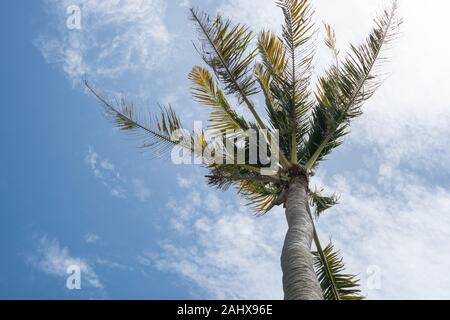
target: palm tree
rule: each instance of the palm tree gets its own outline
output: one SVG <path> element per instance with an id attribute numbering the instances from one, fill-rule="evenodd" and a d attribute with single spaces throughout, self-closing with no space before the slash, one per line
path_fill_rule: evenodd
<path id="1" fill-rule="evenodd" d="M 392 8 L 381 13 L 367 38 L 362 44 L 350 47 L 350 52 L 342 57 L 337 48 L 334 29 L 325 24 L 326 44 L 334 55 L 334 61 L 325 73 L 313 83 L 312 65 L 315 49 L 316 28 L 313 22 L 313 10 L 308 0 L 280 0 L 276 3 L 282 11 L 284 18 L 281 35 L 265 30 L 256 38 L 247 26 L 233 23 L 218 16 L 214 18 L 191 8 L 190 15 L 200 34 L 197 50 L 210 70 L 199 66 L 194 67 L 189 77 L 192 82 L 192 93 L 194 100 L 210 108 L 209 132 L 223 142 L 231 143 L 234 150 L 245 151 L 245 162 L 240 164 L 236 161 L 220 163 L 210 161 L 204 157 L 203 166 L 210 172 L 206 177 L 210 186 L 225 190 L 232 186 L 252 205 L 258 214 L 266 214 L 275 206 L 284 205 L 288 228 L 281 256 L 285 299 L 362 299 L 359 280 L 355 275 L 346 274 L 343 260 L 331 243 L 324 248 L 320 243 L 314 222 L 325 211 L 337 203 L 337 197 L 310 190 L 309 179 L 329 154 L 343 143 L 343 138 L 348 134 L 351 121 L 362 114 L 361 107 L 375 92 L 382 80 L 380 68 L 386 60 L 385 52 L 396 37 L 401 20 L 397 18 L 397 1 L 393 2 Z M 212 147 L 204 130 L 180 134 L 181 121 L 171 107 L 161 107 L 161 114 L 144 116 L 124 101 L 118 105 L 109 102 L 101 96 L 86 82 L 88 89 L 101 101 L 106 113 L 119 128 L 144 138 L 143 147 L 160 155 L 167 154 L 172 146 L 181 147 L 199 156 Z M 257 130 L 267 144 L 278 137 L 277 150 L 272 146 L 268 153 L 278 153 L 275 175 L 263 174 L 261 169 L 267 169 L 267 165 L 259 161 L 251 163 L 249 154 L 249 129 Z M 264 98 L 267 121 L 258 113 L 254 102 L 257 94 Z M 238 105 L 244 105 L 252 115 L 253 121 L 238 114 L 234 108 Z M 224 158 L 236 160 L 234 153 L 227 150 Z M 231 130 L 236 134 L 224 137 L 223 133 Z M 230 101 L 230 96 L 236 98 L 234 107 Z M 311 208 L 315 209 L 315 220 Z M 316 251 L 312 252 L 312 241 Z M 237 142 L 246 141 L 244 146 Z"/>

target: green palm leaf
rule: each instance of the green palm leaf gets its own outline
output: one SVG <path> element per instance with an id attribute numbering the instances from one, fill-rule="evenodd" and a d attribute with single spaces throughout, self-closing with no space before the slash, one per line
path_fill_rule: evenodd
<path id="1" fill-rule="evenodd" d="M 209 120 L 210 122 L 210 129 L 214 132 L 224 132 L 228 130 L 236 131 L 240 130 L 244 131 L 250 129 L 251 125 L 242 117 L 238 116 L 235 111 L 231 108 L 229 103 L 222 91 L 217 85 L 210 73 L 206 69 L 199 67 L 194 67 L 189 77 L 193 84 L 191 89 L 194 100 L 201 104 L 212 107 L 213 111 L 211 112 Z"/>
<path id="2" fill-rule="evenodd" d="M 230 20 L 224 20 L 218 15 L 215 19 L 211 19 L 209 15 L 197 12 L 191 9 L 191 19 L 198 25 L 201 36 L 200 40 L 202 45 L 200 52 L 204 60 L 216 73 L 219 79 L 224 83 L 227 94 L 235 94 L 241 100 L 258 92 L 255 86 L 255 82 L 252 76 L 252 70 L 251 66 L 256 55 L 256 50 L 249 50 L 249 46 L 253 38 L 253 34 L 246 25 L 237 24 L 233 26 Z"/>
<path id="3" fill-rule="evenodd" d="M 218 165 L 216 164 L 209 167 L 209 173 L 206 177 L 210 186 L 223 190 L 227 190 L 231 187 L 236 187 L 238 191 L 247 201 L 247 205 L 253 208 L 257 215 L 261 215 L 266 213 L 272 209 L 276 204 L 275 202 L 283 189 L 281 179 L 277 176 L 269 176 L 261 175 L 259 171 L 254 168 L 260 169 L 260 166 L 238 165 Z"/>
<path id="4" fill-rule="evenodd" d="M 255 74 L 265 98 L 266 111 L 272 126 L 280 132 L 280 149 L 285 156 L 289 157 L 291 148 L 291 121 L 287 112 L 283 108 L 284 105 L 288 105 L 290 101 L 289 95 L 285 94 L 286 90 L 289 90 L 289 84 L 285 78 L 284 74 L 286 70 L 288 62 L 288 58 L 283 44 L 276 35 L 270 32 L 262 32 L 258 41 L 258 47 L 263 62 L 257 64 L 255 70 Z"/>
<path id="5" fill-rule="evenodd" d="M 322 252 L 322 255 L 318 252 L 314 252 L 314 264 L 317 275 L 322 288 L 325 300 L 359 300 L 363 299 L 359 286 L 359 280 L 355 275 L 347 274 L 345 272 L 345 266 L 343 260 L 339 255 L 339 252 L 334 251 L 334 247 L 331 242 Z"/>
<path id="6" fill-rule="evenodd" d="M 325 211 L 329 209 L 335 205 L 338 204 L 338 196 L 334 194 L 330 196 L 326 196 L 322 195 L 320 191 L 315 191 L 309 193 L 310 200 L 312 205 L 316 208 L 315 213 L 316 211 L 316 216 L 318 217 Z"/>
<path id="7" fill-rule="evenodd" d="M 307 131 L 309 123 L 308 122 L 309 111 L 312 106 L 310 99 L 310 85 L 312 61 L 315 53 L 315 47 L 311 41 L 315 33 L 313 21 L 312 22 L 313 11 L 308 0 L 281 0 L 276 3 L 282 10 L 284 16 L 284 20 L 282 36 L 282 41 L 288 56 L 288 65 L 284 73 L 285 80 L 288 85 L 278 89 L 282 95 L 288 96 L 284 98 L 283 108 L 286 113 L 286 117 L 289 121 L 289 125 L 291 145 L 291 161 L 297 164 L 298 152 L 298 145 Z"/>
<path id="8" fill-rule="evenodd" d="M 215 19 L 211 19 L 209 15 L 191 9 L 191 19 L 197 24 L 200 36 L 201 46 L 198 50 L 202 56 L 206 64 L 212 68 L 220 82 L 225 86 L 225 93 L 235 95 L 239 101 L 244 103 L 252 114 L 261 129 L 267 129 L 266 125 L 256 110 L 255 106 L 250 100 L 250 96 L 259 92 L 253 72 L 253 66 L 255 58 L 257 54 L 257 49 L 249 49 L 253 39 L 253 35 L 247 26 L 239 24 L 233 26 L 230 20 L 224 20 L 218 15 Z M 289 166 L 289 163 L 282 152 L 279 157 L 284 166 Z M 272 135 L 268 134 L 267 140 L 270 141 Z"/>
<path id="9" fill-rule="evenodd" d="M 261 33 L 261 34 L 258 40 L 258 47 L 263 63 L 265 67 L 270 73 L 273 78 L 280 79 L 286 70 L 288 62 L 288 57 L 285 48 L 283 44 L 276 35 L 271 32 L 265 31 Z"/>
<path id="10" fill-rule="evenodd" d="M 244 102 L 255 117 L 259 125 L 264 128 L 263 123 L 249 99 L 251 95 L 258 93 L 252 73 L 252 64 L 256 55 L 256 49 L 248 50 L 253 38 L 252 32 L 245 26 L 238 24 L 232 27 L 230 19 L 225 21 L 218 15 L 213 21 L 208 14 L 197 12 L 191 8 L 191 18 L 197 24 L 201 38 L 201 48 L 198 50 L 207 64 L 213 69 L 219 79 L 225 86 L 225 90 L 227 94 L 233 94 L 238 98 L 240 102 Z"/>
<path id="11" fill-rule="evenodd" d="M 257 215 L 262 215 L 268 212 L 275 206 L 275 202 L 277 198 L 281 191 L 277 186 L 271 183 L 268 183 L 251 180 L 244 180 L 240 182 L 240 186 L 239 193 L 248 201 L 248 205 L 254 209 Z"/>
<path id="12" fill-rule="evenodd" d="M 313 112 L 312 122 L 308 140 L 303 151 L 302 161 L 308 169 L 313 168 L 317 163 L 325 158 L 333 149 L 342 144 L 343 138 L 348 132 L 348 127 L 351 120 L 362 114 L 361 108 L 363 103 L 372 97 L 382 80 L 380 68 L 387 59 L 384 53 L 389 47 L 390 43 L 397 37 L 399 26 L 402 21 L 397 18 L 397 2 L 395 1 L 390 11 L 384 11 L 375 21 L 375 26 L 364 43 L 359 46 L 351 46 L 351 52 L 341 64 L 333 66 L 319 82 L 318 92 L 316 94 L 317 104 Z"/>
<path id="13" fill-rule="evenodd" d="M 143 141 L 141 148 L 144 150 L 148 150 L 156 157 L 167 156 L 175 145 L 187 149 L 194 154 L 200 155 L 208 146 L 203 132 L 187 132 L 182 129 L 181 121 L 175 112 L 170 106 L 166 107 L 160 107 L 160 115 L 153 113 L 145 113 L 140 112 L 132 105 L 127 105 L 123 98 L 119 105 L 115 106 L 100 95 L 94 89 L 88 82 L 84 82 L 87 88 L 103 105 L 106 117 L 109 119 L 120 129 Z M 194 149 L 195 144 L 200 146 Z"/>

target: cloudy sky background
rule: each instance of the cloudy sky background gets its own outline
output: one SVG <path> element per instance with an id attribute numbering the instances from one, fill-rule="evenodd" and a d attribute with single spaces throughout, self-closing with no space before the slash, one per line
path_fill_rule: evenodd
<path id="1" fill-rule="evenodd" d="M 2 111 L 6 120 L 0 127 L 2 152 L 0 172 L 0 245 L 2 257 L 0 268 L 0 298 L 243 298 L 247 299 L 282 298 L 279 258 L 286 226 L 282 210 L 278 208 L 266 216 L 257 219 L 231 191 L 224 193 L 209 189 L 202 178 L 205 172 L 194 166 L 179 167 L 160 160 L 150 161 L 136 150 L 137 143 L 121 135 L 105 121 L 97 104 L 79 84 L 82 79 L 88 79 L 108 97 L 123 95 L 140 106 L 156 111 L 157 103 L 171 103 L 188 125 L 207 118 L 207 109 L 191 102 L 187 77 L 192 66 L 202 62 L 191 45 L 196 36 L 186 13 L 190 6 L 199 7 L 211 13 L 218 12 L 250 25 L 257 31 L 266 28 L 279 31 L 282 16 L 272 0 L 171 1 L 153 0 L 50 0 L 1 2 L 2 63 Z M 390 54 L 392 58 L 386 69 L 391 74 L 378 93 L 364 108 L 365 115 L 353 123 L 352 132 L 345 144 L 323 164 L 312 184 L 341 195 L 340 203 L 317 221 L 322 242 L 331 238 L 344 257 L 349 271 L 360 274 L 363 293 L 370 299 L 450 298 L 450 279 L 445 275 L 450 267 L 450 206 L 449 159 L 450 91 L 447 32 L 448 0 L 402 0 L 399 11 L 404 20 L 401 37 Z M 370 29 L 373 17 L 390 1 L 374 0 L 315 0 L 317 23 L 325 21 L 335 27 L 340 48 L 345 51 L 350 43 L 360 42 Z M 82 269 L 82 290 L 72 292 L 66 288 L 66 267 L 77 263 Z M 71 4 L 81 7 L 81 30 L 69 30 L 66 25 L 67 9 Z M 316 75 L 320 75 L 331 58 L 322 43 L 323 34 L 319 34 Z"/>

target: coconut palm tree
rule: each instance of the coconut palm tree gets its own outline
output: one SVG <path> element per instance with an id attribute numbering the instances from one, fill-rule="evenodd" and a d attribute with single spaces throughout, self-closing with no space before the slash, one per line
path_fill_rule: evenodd
<path id="1" fill-rule="evenodd" d="M 345 273 L 344 262 L 331 243 L 324 248 L 321 244 L 314 224 L 322 213 L 337 203 L 337 196 L 328 196 L 310 189 L 309 182 L 310 178 L 330 153 L 343 143 L 343 138 L 348 134 L 351 121 L 362 114 L 362 106 L 375 92 L 383 78 L 380 68 L 386 60 L 386 51 L 397 35 L 401 21 L 397 16 L 397 2 L 379 15 L 371 32 L 362 44 L 350 46 L 349 53 L 342 56 L 337 48 L 334 29 L 325 24 L 326 44 L 334 55 L 334 61 L 323 75 L 314 80 L 312 71 L 317 29 L 313 20 L 313 10 L 308 0 L 280 0 L 276 3 L 282 11 L 284 18 L 281 35 L 265 30 L 256 37 L 247 26 L 224 19 L 219 15 L 214 18 L 191 8 L 190 15 L 199 32 L 199 45 L 195 45 L 208 68 L 195 66 L 189 76 L 192 83 L 192 93 L 194 100 L 210 108 L 209 134 L 218 138 L 215 143 L 210 142 L 205 131 L 182 131 L 181 121 L 171 107 L 161 107 L 161 113 L 145 116 L 124 101 L 119 104 L 109 102 L 101 96 L 86 82 L 88 89 L 101 101 L 106 113 L 120 129 L 136 134 L 144 139 L 143 147 L 159 155 L 169 154 L 172 147 L 181 147 L 203 158 L 203 165 L 209 172 L 206 177 L 210 186 L 225 190 L 232 186 L 251 204 L 258 214 L 266 214 L 275 206 L 284 205 L 288 228 L 281 255 L 282 279 L 285 299 L 324 299 L 337 300 L 362 298 L 358 277 Z M 277 154 L 274 173 L 270 175 L 264 171 L 269 165 L 259 160 L 251 161 L 251 141 L 249 132 L 253 129 L 258 132 L 257 148 L 261 148 L 261 141 L 270 143 L 269 154 Z M 221 155 L 223 161 L 209 161 L 219 155 L 210 150 L 217 150 L 217 141 L 233 146 Z M 257 95 L 263 98 L 266 116 L 265 120 L 257 110 L 255 103 Z M 252 120 L 237 113 L 236 108 L 241 105 L 248 109 Z M 234 151 L 243 151 L 245 161 L 238 162 Z M 235 134 L 223 135 L 231 130 Z"/>

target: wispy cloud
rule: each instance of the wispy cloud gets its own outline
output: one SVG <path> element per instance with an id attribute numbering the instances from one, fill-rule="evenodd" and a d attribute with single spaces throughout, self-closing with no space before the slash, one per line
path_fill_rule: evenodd
<path id="1" fill-rule="evenodd" d="M 132 189 L 133 193 L 137 199 L 141 202 L 145 202 L 149 199 L 152 194 L 151 190 L 147 187 L 145 182 L 141 179 L 133 179 L 132 182 Z"/>
<path id="2" fill-rule="evenodd" d="M 192 186 L 189 192 L 184 192 L 184 196 L 171 199 L 169 203 L 171 218 L 171 226 L 176 232 L 178 236 L 171 240 L 167 239 L 162 248 L 162 252 L 146 252 L 139 260 L 145 265 L 150 265 L 164 271 L 174 272 L 190 283 L 194 284 L 194 291 L 200 292 L 201 296 L 220 299 L 243 299 L 247 298 L 262 299 L 282 299 L 281 280 L 281 272 L 279 266 L 279 255 L 285 231 L 284 217 L 277 209 L 274 214 L 261 218 L 255 218 L 248 210 L 236 197 L 230 198 L 220 193 L 208 189 L 200 179 L 194 178 L 183 178 L 181 185 L 185 187 L 185 180 L 192 181 Z M 217 213 L 220 206 L 220 214 Z"/>
<path id="3" fill-rule="evenodd" d="M 192 5 L 190 0 L 179 0 L 179 6 L 183 7 L 190 8 Z"/>
<path id="4" fill-rule="evenodd" d="M 217 11 L 224 15 L 224 16 L 231 17 L 236 21 L 244 23 L 250 27 L 256 32 L 265 29 L 270 29 L 274 31 L 277 31 L 281 29 L 282 13 L 276 5 L 276 1 L 268 0 L 253 1 L 251 0 L 224 0 L 218 8 Z"/>
<path id="5" fill-rule="evenodd" d="M 368 298 L 383 299 L 448 299 L 450 282 L 443 276 L 450 266 L 450 259 L 447 240 L 450 236 L 450 191 L 436 186 L 431 186 L 414 177 L 401 173 L 402 185 L 393 191 L 385 188 L 384 184 L 365 180 L 363 175 L 344 176 L 338 175 L 327 178 L 325 185 L 333 190 L 338 190 L 341 195 L 341 203 L 321 218 L 319 225 L 323 235 L 332 235 L 334 242 L 342 251 L 351 270 L 361 275 L 363 287 Z M 381 272 L 379 289 L 367 287 L 368 268 L 374 266 Z"/>
<path id="6" fill-rule="evenodd" d="M 130 198 L 128 197 L 134 198 L 143 203 L 148 201 L 152 193 L 145 182 L 139 178 L 134 178 L 128 179 L 124 178 L 114 164 L 109 160 L 100 156 L 94 149 L 93 147 L 89 147 L 88 152 L 85 158 L 85 162 L 92 172 L 95 178 L 99 180 L 109 191 L 112 196 L 123 199 Z"/>
<path id="7" fill-rule="evenodd" d="M 168 30 L 163 20 L 166 6 L 165 2 L 161 0 L 133 0 L 125 1 L 103 0 L 46 0 L 45 4 L 52 19 L 54 28 L 51 32 L 42 35 L 37 39 L 37 43 L 47 61 L 59 65 L 69 78 L 76 82 L 85 76 L 94 81 L 104 79 L 112 79 L 120 77 L 126 73 L 154 69 L 167 55 L 170 50 L 173 36 Z M 81 30 L 71 30 L 66 27 L 66 21 L 69 17 L 66 9 L 74 5 L 78 6 L 81 10 Z"/>
<path id="8" fill-rule="evenodd" d="M 187 188 L 191 187 L 194 182 L 192 179 L 184 177 L 180 175 L 178 175 L 177 178 L 177 183 L 180 188 Z"/>
<path id="9" fill-rule="evenodd" d="M 115 269 L 129 271 L 133 271 L 134 269 L 134 267 L 125 265 L 120 263 L 116 261 L 113 261 L 109 259 L 102 258 L 98 258 L 95 260 L 95 264 L 99 266 L 103 266 L 110 269 Z"/>
<path id="10" fill-rule="evenodd" d="M 89 244 L 93 244 L 99 242 L 101 239 L 102 238 L 98 235 L 94 233 L 89 233 L 84 236 L 84 240 Z"/>
<path id="11" fill-rule="evenodd" d="M 125 185 L 125 180 L 121 177 L 120 173 L 116 170 L 114 165 L 107 159 L 101 158 L 97 152 L 91 147 L 89 147 L 88 153 L 85 158 L 85 162 L 90 168 L 94 176 L 101 181 L 104 186 L 109 190 L 112 196 L 119 198 L 127 198 L 127 193 Z"/>
<path id="12" fill-rule="evenodd" d="M 36 252 L 27 257 L 27 261 L 36 268 L 42 272 L 49 275 L 61 278 L 64 278 L 68 276 L 67 271 L 67 267 L 75 265 L 81 269 L 81 282 L 91 288 L 104 288 L 99 278 L 91 265 L 87 260 L 70 255 L 69 249 L 66 247 L 62 247 L 56 239 L 51 239 L 46 236 L 44 236 L 38 239 Z"/>

